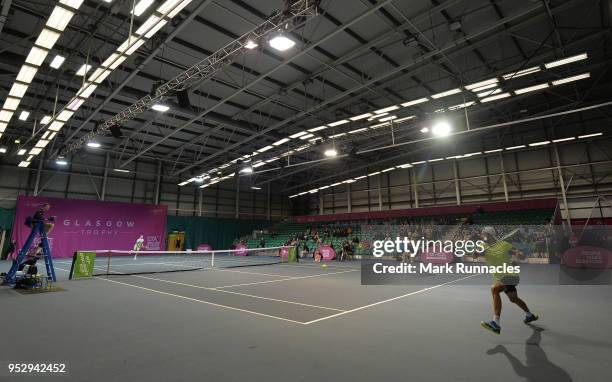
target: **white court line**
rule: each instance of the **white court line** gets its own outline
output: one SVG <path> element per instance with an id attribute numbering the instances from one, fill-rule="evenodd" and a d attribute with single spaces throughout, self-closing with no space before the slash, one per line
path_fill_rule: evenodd
<path id="1" fill-rule="evenodd" d="M 344 270 L 346 271 L 341 271 L 314 275 L 304 276 L 289 277 L 282 279 L 248 283 L 237 284 L 224 286 L 214 287 L 217 289 L 245 286 L 263 284 L 294 280 L 312 278 L 332 275 L 359 271 L 357 270 Z"/>
<path id="2" fill-rule="evenodd" d="M 302 322 L 285 318 L 266 314 L 239 308 L 224 305 L 215 303 L 209 301 L 193 298 L 171 293 L 160 291 L 153 289 L 131 284 L 103 278 L 99 277 L 95 277 L 98 279 L 113 283 L 129 286 L 136 288 L 163 295 L 170 296 L 194 302 L 196 302 L 213 306 L 246 313 L 259 316 L 264 317 L 280 320 L 297 324 L 304 325 L 304 323 Z"/>
<path id="3" fill-rule="evenodd" d="M 428 291 L 447 285 L 470 278 L 479 275 L 471 275 L 458 279 L 454 280 L 444 283 L 436 285 L 409 293 L 399 296 L 388 299 L 363 306 L 342 312 L 310 321 L 303 323 L 307 325 L 315 323 L 340 316 L 358 311 L 382 304 L 400 299 Z"/>
<path id="4" fill-rule="evenodd" d="M 184 286 L 201 289 L 225 293 L 237 295 L 259 299 L 291 304 L 315 308 L 327 310 L 331 310 L 340 312 L 344 312 L 344 310 L 340 309 L 297 302 L 266 297 L 237 292 L 218 289 L 217 288 L 207 287 L 168 280 L 138 275 L 132 275 L 130 276 L 141 278 L 157 281 Z"/>

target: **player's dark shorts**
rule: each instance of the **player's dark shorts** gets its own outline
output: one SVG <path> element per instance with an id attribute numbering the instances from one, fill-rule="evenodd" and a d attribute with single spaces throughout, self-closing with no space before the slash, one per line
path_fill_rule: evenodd
<path id="1" fill-rule="evenodd" d="M 503 290 L 506 294 L 509 293 L 516 293 L 517 291 L 516 287 L 519 283 L 520 279 L 518 276 L 504 276 L 500 281 L 504 286 Z"/>

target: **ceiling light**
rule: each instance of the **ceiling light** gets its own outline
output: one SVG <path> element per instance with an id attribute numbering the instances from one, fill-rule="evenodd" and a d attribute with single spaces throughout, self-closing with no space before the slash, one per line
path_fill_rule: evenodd
<path id="1" fill-rule="evenodd" d="M 273 142 L 273 146 L 278 146 L 289 141 L 291 139 L 287 138 L 284 138 L 280 140 L 274 143 Z"/>
<path id="2" fill-rule="evenodd" d="M 416 162 L 411 163 L 414 165 L 427 163 L 426 162 L 428 161 L 418 161 Z"/>
<path id="3" fill-rule="evenodd" d="M 167 17 L 172 18 L 175 16 L 193 0 L 166 0 L 156 11 L 162 14 L 167 15 Z"/>
<path id="4" fill-rule="evenodd" d="M 121 63 L 127 59 L 127 56 L 120 55 L 119 53 L 112 53 L 102 64 L 102 66 L 113 70 L 117 68 Z"/>
<path id="5" fill-rule="evenodd" d="M 91 70 L 92 66 L 88 64 L 83 64 L 78 70 L 76 73 L 77 76 L 85 76 L 88 71 Z"/>
<path id="6" fill-rule="evenodd" d="M 19 120 L 26 121 L 30 114 L 28 111 L 22 111 L 19 116 Z"/>
<path id="7" fill-rule="evenodd" d="M 49 65 L 51 67 L 55 69 L 59 69 L 61 67 L 65 60 L 65 57 L 64 57 L 60 55 L 56 55 L 53 59 Z"/>
<path id="8" fill-rule="evenodd" d="M 363 114 L 348 118 L 352 121 L 355 121 L 367 118 L 373 115 L 370 113 L 366 113 L 364 114 Z"/>
<path id="9" fill-rule="evenodd" d="M 258 45 L 255 41 L 251 40 L 248 40 L 244 46 L 246 48 L 251 50 L 256 48 Z"/>
<path id="10" fill-rule="evenodd" d="M 545 84 L 536 85 L 524 88 L 519 89 L 514 91 L 517 95 L 526 93 L 539 90 L 544 89 L 549 87 L 548 83 L 543 83 Z"/>
<path id="11" fill-rule="evenodd" d="M 62 159 L 58 159 L 57 161 L 56 159 L 56 164 L 60 166 L 64 166 L 68 165 L 68 162 L 66 160 Z"/>
<path id="12" fill-rule="evenodd" d="M 326 129 L 327 128 L 329 127 L 325 125 L 324 125 L 322 126 L 321 126 L 307 130 L 310 132 L 314 132 Z"/>
<path id="13" fill-rule="evenodd" d="M 491 96 L 492 95 L 501 93 L 502 89 L 498 88 L 493 90 L 488 90 L 480 93 L 476 93 L 479 98 Z"/>
<path id="14" fill-rule="evenodd" d="M 17 153 L 18 156 L 22 156 L 25 155 L 25 154 L 27 150 L 25 149 L 20 149 Z"/>
<path id="15" fill-rule="evenodd" d="M 129 13 L 133 13 L 136 17 L 141 15 L 153 4 L 154 0 L 140 0 L 133 8 L 133 10 Z"/>
<path id="16" fill-rule="evenodd" d="M 59 131 L 63 127 L 64 123 L 59 121 L 53 121 L 50 125 L 48 129 L 52 131 Z"/>
<path id="17" fill-rule="evenodd" d="M 354 130 L 348 132 L 348 134 L 354 134 L 362 132 L 367 130 L 369 128 L 365 127 L 367 128 L 362 128 Z"/>
<path id="18" fill-rule="evenodd" d="M 427 133 L 429 132 L 429 128 L 428 127 L 424 127 L 420 129 L 420 132 L 423 133 Z"/>
<path id="19" fill-rule="evenodd" d="M 484 151 L 485 154 L 499 152 L 503 150 L 504 149 L 499 148 L 501 149 L 495 149 Z"/>
<path id="20" fill-rule="evenodd" d="M 347 133 L 341 133 L 333 135 L 332 135 L 327 138 L 336 138 L 341 137 L 347 135 Z"/>
<path id="21" fill-rule="evenodd" d="M 462 103 L 457 105 L 451 106 L 447 109 L 451 110 L 455 110 L 468 107 L 474 105 L 475 103 L 475 101 L 470 101 L 468 102 Z M 395 122 L 399 122 L 399 119 L 398 121 Z"/>
<path id="22" fill-rule="evenodd" d="M 88 142 L 87 145 L 88 147 L 93 148 L 100 148 L 101 146 L 101 144 L 97 142 Z"/>
<path id="23" fill-rule="evenodd" d="M 19 167 L 28 167 L 30 163 L 31 162 L 25 161 L 23 161 L 19 163 L 18 166 Z"/>
<path id="24" fill-rule="evenodd" d="M 507 147 L 506 150 L 512 150 L 517 149 L 524 148 L 527 146 L 523 145 L 519 145 L 515 146 Z"/>
<path id="25" fill-rule="evenodd" d="M 407 164 L 405 164 L 397 166 L 399 168 L 406 169 L 404 168 L 409 168 L 413 167 L 413 165 L 409 163 Z"/>
<path id="26" fill-rule="evenodd" d="M 57 40 L 60 36 L 60 33 L 44 28 L 39 35 L 36 41 L 35 40 L 35 45 L 45 48 L 49 50 L 53 47 Z"/>
<path id="27" fill-rule="evenodd" d="M 44 125 L 48 124 L 51 120 L 51 116 L 47 116 L 49 115 L 45 116 L 40 120 L 40 122 L 43 126 Z"/>
<path id="28" fill-rule="evenodd" d="M 502 93 L 494 96 L 483 98 L 481 100 L 481 102 L 488 102 L 496 100 L 501 99 L 508 97 L 512 96 L 511 95 L 510 93 Z"/>
<path id="29" fill-rule="evenodd" d="M 476 93 L 488 89 L 494 88 L 500 85 L 498 83 L 494 83 L 492 84 L 486 85 L 476 88 L 471 89 L 471 91 Z"/>
<path id="30" fill-rule="evenodd" d="M 10 120 L 13 114 L 13 112 L 12 111 L 4 110 L 0 110 L 0 121 L 2 121 L 8 123 Z"/>
<path id="31" fill-rule="evenodd" d="M 437 136 L 447 136 L 449 135 L 451 131 L 451 127 L 449 123 L 445 121 L 438 121 L 432 128 L 432 133 Z"/>
<path id="32" fill-rule="evenodd" d="M 136 31 L 135 33 L 139 35 L 144 35 L 145 38 L 149 38 L 159 31 L 162 27 L 166 25 L 167 21 L 155 15 L 151 15 Z"/>
<path id="33" fill-rule="evenodd" d="M 63 111 L 58 114 L 60 115 L 57 115 L 56 119 L 63 122 L 67 122 L 72 116 L 74 113 L 73 111 L 67 110 L 63 110 Z"/>
<path id="34" fill-rule="evenodd" d="M 546 145 L 552 143 L 549 141 L 542 141 L 540 142 L 530 143 L 529 145 L 530 147 Z"/>
<path id="35" fill-rule="evenodd" d="M 251 189 L 256 190 L 261 190 L 262 188 L 261 187 L 251 186 Z"/>
<path id="36" fill-rule="evenodd" d="M 15 111 L 18 107 L 21 101 L 21 98 L 7 97 L 3 106 L 3 109 L 8 110 Z"/>
<path id="37" fill-rule="evenodd" d="M 410 120 L 416 118 L 416 116 L 414 115 L 410 115 L 410 116 L 399 118 L 394 120 L 395 123 L 404 122 L 402 121 Z"/>
<path id="38" fill-rule="evenodd" d="M 386 169 L 385 169 L 381 171 L 382 173 L 391 171 L 395 169 L 395 167 L 391 167 Z"/>
<path id="39" fill-rule="evenodd" d="M 485 86 L 495 84 L 499 82 L 499 79 L 497 78 L 493 78 L 491 79 L 482 81 L 470 84 L 465 86 L 466 89 L 471 90 Z"/>
<path id="40" fill-rule="evenodd" d="M 4 147 L 0 147 L 0 153 L 4 154 L 5 153 L 7 152 L 7 149 Z"/>
<path id="41" fill-rule="evenodd" d="M 81 6 L 84 0 L 60 0 L 59 2 L 64 5 L 66 5 L 76 10 Z"/>
<path id="42" fill-rule="evenodd" d="M 333 157 L 337 156 L 338 153 L 336 149 L 335 148 L 331 148 L 326 150 L 325 149 L 324 155 L 327 157 Z"/>
<path id="43" fill-rule="evenodd" d="M 384 117 L 385 118 L 380 118 L 379 121 L 382 122 L 390 121 L 397 118 L 397 116 L 393 115 L 392 116 Z"/>
<path id="44" fill-rule="evenodd" d="M 285 51 L 291 48 L 296 44 L 294 43 L 296 42 L 282 34 L 278 34 L 271 39 L 270 39 L 269 43 L 271 47 L 279 51 Z"/>
<path id="45" fill-rule="evenodd" d="M 21 140 L 17 138 L 17 139 L 14 140 L 15 145 L 16 144 L 20 144 L 21 142 Z"/>
<path id="46" fill-rule="evenodd" d="M 426 162 L 434 162 L 441 161 L 445 158 L 434 158 L 436 159 L 431 159 Z"/>
<path id="47" fill-rule="evenodd" d="M 431 98 L 436 99 L 448 96 L 462 92 L 460 88 L 455 88 L 457 89 L 453 89 L 439 93 L 432 95 Z"/>
<path id="48" fill-rule="evenodd" d="M 56 30 L 63 31 L 66 27 L 70 21 L 74 14 L 74 13 L 61 7 L 56 6 L 46 22 L 46 25 Z"/>
<path id="49" fill-rule="evenodd" d="M 401 106 L 405 107 L 412 106 L 418 104 L 423 103 L 428 101 L 428 98 L 420 98 L 418 99 L 406 102 L 401 104 Z"/>
<path id="50" fill-rule="evenodd" d="M 342 119 L 344 120 L 341 120 L 328 124 L 328 126 L 333 127 L 335 127 L 349 122 L 350 121 L 346 119 Z"/>
<path id="51" fill-rule="evenodd" d="M 595 133 L 584 135 L 582 135 L 578 136 L 579 139 L 588 138 L 599 136 L 603 135 L 603 133 L 599 132 L 600 133 Z"/>
<path id="52" fill-rule="evenodd" d="M 30 51 L 25 61 L 27 63 L 36 66 L 40 66 L 43 62 L 48 54 L 46 50 L 33 46 Z"/>
<path id="53" fill-rule="evenodd" d="M 303 131 L 296 133 L 292 135 L 290 135 L 290 138 L 295 139 L 293 138 L 297 138 L 303 135 L 308 134 L 308 132 L 306 131 Z"/>
<path id="54" fill-rule="evenodd" d="M 551 141 L 555 143 L 568 141 L 575 140 L 575 137 L 568 137 L 567 138 L 563 138 L 552 140 L 554 141 Z"/>
<path id="55" fill-rule="evenodd" d="M 244 164 L 240 170 L 239 172 L 243 174 L 252 174 L 253 172 L 253 167 L 249 164 Z"/>
<path id="56" fill-rule="evenodd" d="M 368 176 L 373 176 L 377 175 L 381 173 L 380 171 L 376 171 L 378 172 L 369 173 Z"/>
<path id="57" fill-rule="evenodd" d="M 273 146 L 269 145 L 267 146 L 266 146 L 258 150 L 257 151 L 257 152 L 262 153 L 267 151 L 273 148 Z"/>
<path id="58" fill-rule="evenodd" d="M 78 110 L 85 101 L 85 99 L 76 97 L 65 107 L 68 109 L 74 111 Z"/>
<path id="59" fill-rule="evenodd" d="M 29 86 L 22 84 L 14 82 L 9 93 L 9 97 L 10 96 L 18 98 L 22 98 L 25 94 Z"/>
<path id="60" fill-rule="evenodd" d="M 265 162 L 257 162 L 252 165 L 253 168 L 257 168 L 262 166 L 265 165 Z"/>
<path id="61" fill-rule="evenodd" d="M 113 171 L 117 172 L 126 173 L 130 173 L 130 171 L 128 170 L 117 168 L 113 169 Z"/>
<path id="62" fill-rule="evenodd" d="M 20 82 L 30 84 L 37 72 L 37 68 L 35 67 L 24 64 L 21 68 L 16 78 L 16 80 Z"/>
<path id="63" fill-rule="evenodd" d="M 300 139 L 304 140 L 314 137 L 314 134 L 310 133 L 305 135 L 300 136 Z"/>
<path id="64" fill-rule="evenodd" d="M 167 105 L 159 104 L 153 104 L 151 108 L 156 111 L 161 112 L 166 112 L 170 109 Z"/>
<path id="65" fill-rule="evenodd" d="M 400 106 L 394 105 L 389 107 L 388 107 L 374 111 L 375 114 L 380 114 L 385 113 L 396 110 L 400 108 Z"/>
<path id="66" fill-rule="evenodd" d="M 588 78 L 590 77 L 590 73 L 584 73 L 582 74 L 573 76 L 565 78 L 558 80 L 552 81 L 552 85 L 555 86 L 575 81 Z"/>
<path id="67" fill-rule="evenodd" d="M 538 72 L 541 70 L 539 66 L 535 66 L 533 67 L 532 67 L 520 70 L 513 73 L 506 74 L 502 76 L 503 79 L 507 81 L 508 80 L 519 77 Z"/>
<path id="68" fill-rule="evenodd" d="M 551 68 L 556 67 L 574 62 L 587 59 L 588 57 L 587 53 L 583 53 L 581 54 L 580 54 L 562 59 L 548 63 L 544 65 L 546 69 L 550 69 Z"/>

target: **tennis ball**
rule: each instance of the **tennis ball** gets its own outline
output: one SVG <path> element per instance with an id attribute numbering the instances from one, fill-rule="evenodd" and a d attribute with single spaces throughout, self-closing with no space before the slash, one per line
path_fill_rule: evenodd
<path id="1" fill-rule="evenodd" d="M 321 268 L 326 269 L 327 269 L 327 264 L 323 264 L 322 263 Z"/>

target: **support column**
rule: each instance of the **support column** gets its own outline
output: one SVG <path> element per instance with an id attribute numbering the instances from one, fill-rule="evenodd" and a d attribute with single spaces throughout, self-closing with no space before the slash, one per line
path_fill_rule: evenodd
<path id="1" fill-rule="evenodd" d="M 382 174 L 379 174 L 378 177 L 378 210 L 381 211 L 382 211 L 382 204 L 383 206 L 382 199 Z"/>
<path id="2" fill-rule="evenodd" d="M 235 218 L 239 220 L 240 213 L 239 209 L 240 201 L 240 182 L 238 174 L 235 175 L 236 182 L 235 197 L 236 195 L 235 204 Z"/>
<path id="3" fill-rule="evenodd" d="M 454 180 L 455 184 L 456 198 L 456 203 L 457 205 L 461 205 L 461 197 L 459 180 L 458 173 L 458 164 L 456 160 L 454 160 L 453 163 Z"/>
<path id="4" fill-rule="evenodd" d="M 351 184 L 349 183 L 347 183 L 347 212 L 350 213 L 352 212 L 352 206 L 351 189 Z"/>
<path id="5" fill-rule="evenodd" d="M 324 197 L 323 192 L 319 192 L 319 215 L 323 215 L 324 213 Z"/>
<path id="6" fill-rule="evenodd" d="M 557 166 L 558 174 L 562 197 L 565 209 L 568 228 L 571 233 L 571 217 L 566 195 L 565 184 L 561 167 L 560 159 L 558 151 L 558 146 L 555 144 L 553 145 L 554 150 L 555 158 Z"/>
<path id="7" fill-rule="evenodd" d="M 198 216 L 200 217 L 202 216 L 203 198 L 203 189 L 199 188 L 198 191 L 199 191 L 198 198 Z"/>
<path id="8" fill-rule="evenodd" d="M 44 162 L 44 153 L 40 158 L 35 180 L 34 190 L 33 194 L 34 196 L 38 196 L 40 185 L 41 176 L 43 168 Z"/>
<path id="9" fill-rule="evenodd" d="M 266 214 L 268 222 L 269 221 L 271 221 L 271 182 L 268 182 L 267 185 L 267 214 Z"/>
<path id="10" fill-rule="evenodd" d="M 155 205 L 159 205 L 160 201 L 161 183 L 162 165 L 161 161 L 158 160 L 157 172 L 155 190 L 155 195 L 154 197 Z"/>
<path id="11" fill-rule="evenodd" d="M 504 195 L 506 203 L 507 202 L 509 201 L 508 190 L 507 186 L 505 169 L 503 155 L 500 151 L 499 156 L 502 176 L 502 180 Z"/>
<path id="12" fill-rule="evenodd" d="M 414 198 L 414 202 L 415 208 L 419 208 L 419 200 L 418 185 L 416 171 L 414 167 L 411 168 L 413 181 Z"/>
<path id="13" fill-rule="evenodd" d="M 105 200 L 106 190 L 107 188 L 108 170 L 110 162 L 110 153 L 106 153 L 105 160 L 105 161 L 102 184 L 100 195 L 100 200 L 103 201 Z"/>

